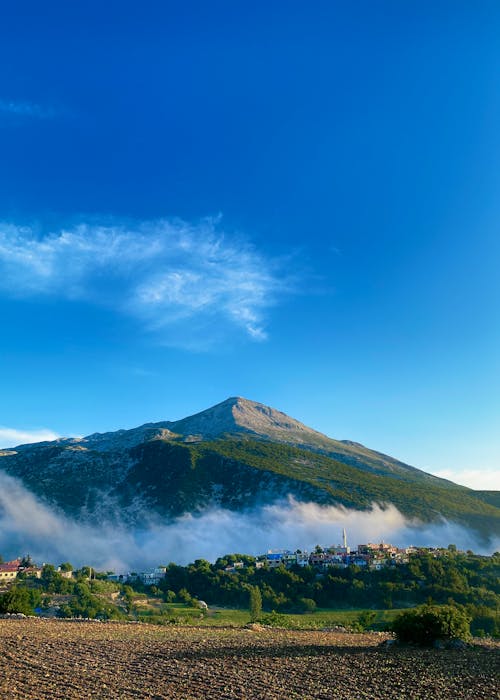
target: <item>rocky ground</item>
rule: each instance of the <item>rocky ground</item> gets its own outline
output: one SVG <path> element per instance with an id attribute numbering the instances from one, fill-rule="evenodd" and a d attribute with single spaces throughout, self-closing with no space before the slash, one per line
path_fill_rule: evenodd
<path id="1" fill-rule="evenodd" d="M 2 620 L 0 624 L 0 697 L 5 700 L 78 699 L 86 698 L 212 700 L 238 699 L 273 700 L 360 700 L 364 699 L 433 700 L 492 700 L 500 698 L 500 644 L 484 644 L 461 650 L 425 650 L 379 646 L 385 635 L 287 631 L 263 629 L 201 629 L 128 624 L 56 621 L 35 619 Z"/>

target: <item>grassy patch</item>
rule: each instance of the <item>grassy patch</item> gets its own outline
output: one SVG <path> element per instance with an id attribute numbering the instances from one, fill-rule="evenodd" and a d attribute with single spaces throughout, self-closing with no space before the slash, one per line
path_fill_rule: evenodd
<path id="1" fill-rule="evenodd" d="M 355 623 L 362 609 L 344 610 L 319 609 L 314 612 L 299 615 L 283 614 L 289 627 L 295 629 L 313 630 L 328 627 L 341 626 L 348 627 Z M 195 619 L 194 624 L 203 626 L 216 627 L 224 626 L 241 627 L 249 623 L 250 617 L 248 611 L 222 608 L 210 609 L 209 614 L 200 619 Z M 373 628 L 378 629 L 383 629 L 385 625 L 393 620 L 399 610 L 377 610 Z"/>

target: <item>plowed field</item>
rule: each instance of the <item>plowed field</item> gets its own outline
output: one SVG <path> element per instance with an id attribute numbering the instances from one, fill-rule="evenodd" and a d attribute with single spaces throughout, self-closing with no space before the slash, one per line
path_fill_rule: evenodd
<path id="1" fill-rule="evenodd" d="M 403 700 L 433 700 L 448 699 L 493 700 L 500 697 L 498 672 L 500 649 L 498 645 L 480 646 L 463 650 L 426 650 L 379 647 L 382 637 L 375 635 L 356 635 L 327 632 L 300 632 L 271 630 L 203 629 L 138 625 L 72 622 L 27 619 L 23 620 L 0 620 L 0 696 L 1 700 L 114 698 L 124 700 L 135 698 L 147 699 L 214 700 L 226 699 L 293 700 L 321 699 L 328 700 L 394 699 Z"/>

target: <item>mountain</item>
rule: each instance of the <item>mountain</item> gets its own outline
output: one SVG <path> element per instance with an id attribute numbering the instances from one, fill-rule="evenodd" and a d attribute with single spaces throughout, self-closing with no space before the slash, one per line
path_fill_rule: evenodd
<path id="1" fill-rule="evenodd" d="M 161 424 L 175 433 L 204 440 L 216 438 L 246 436 L 256 439 L 282 443 L 323 453 L 340 461 L 374 473 L 397 475 L 402 478 L 436 480 L 433 476 L 412 467 L 381 453 L 369 449 L 358 443 L 348 440 L 338 441 L 308 427 L 282 412 L 259 403 L 240 397 L 233 397 L 211 408 L 177 422 Z"/>
<path id="2" fill-rule="evenodd" d="M 93 434 L 83 438 L 64 438 L 51 442 L 26 445 L 0 451 L 0 469 L 22 480 L 25 486 L 45 501 L 76 517 L 105 521 L 116 518 L 131 523 L 154 517 L 170 519 L 188 512 L 195 513 L 213 505 L 244 512 L 292 495 L 297 500 L 328 504 L 339 504 L 362 511 L 375 503 L 392 503 L 406 516 L 430 522 L 446 518 L 471 528 L 486 538 L 500 531 L 500 511 L 497 492 L 477 492 L 439 478 L 354 442 L 335 440 L 270 407 L 234 396 L 211 408 L 181 420 L 145 424 L 135 429 Z"/>

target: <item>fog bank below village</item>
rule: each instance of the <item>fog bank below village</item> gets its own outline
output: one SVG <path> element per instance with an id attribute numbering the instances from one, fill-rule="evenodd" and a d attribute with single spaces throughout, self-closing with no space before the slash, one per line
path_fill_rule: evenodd
<path id="1" fill-rule="evenodd" d="M 384 507 L 374 503 L 368 511 L 348 510 L 344 508 L 298 502 L 292 498 L 242 513 L 211 507 L 196 515 L 187 514 L 170 523 L 160 522 L 144 511 L 141 527 L 128 527 L 124 524 L 95 522 L 91 518 L 85 521 L 72 519 L 39 500 L 16 479 L 0 471 L 0 554 L 6 559 L 29 553 L 37 563 L 50 562 L 56 564 L 69 560 L 76 566 L 90 564 L 99 569 L 124 572 L 172 562 L 185 564 L 198 558 L 213 560 L 222 555 L 236 552 L 256 555 L 271 549 L 312 550 L 316 544 L 327 545 L 340 543 L 342 527 L 347 529 L 348 544 L 355 546 L 360 543 L 385 541 L 398 545 L 446 546 L 453 542 L 458 548 L 488 554 L 500 549 L 500 537 L 486 544 L 479 541 L 471 531 L 448 521 L 430 525 L 408 520 L 392 504 Z"/>

